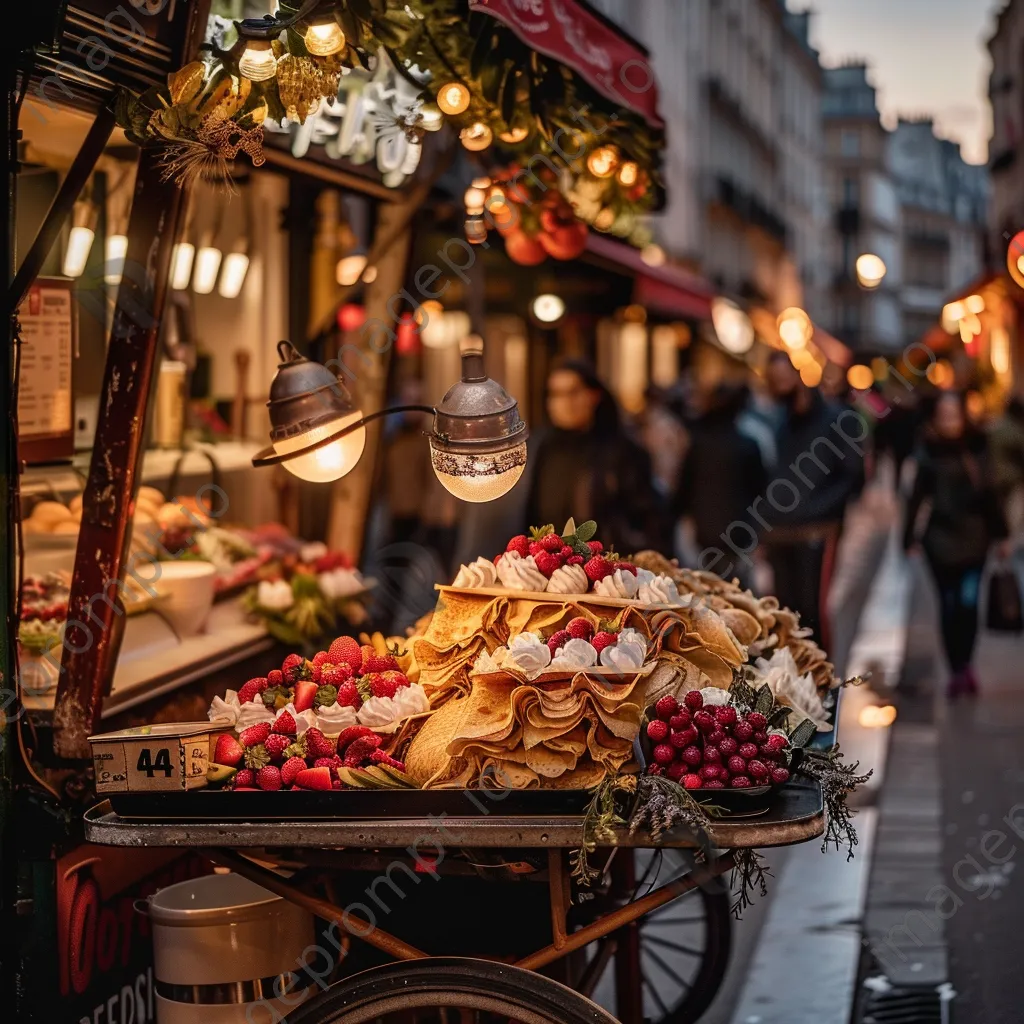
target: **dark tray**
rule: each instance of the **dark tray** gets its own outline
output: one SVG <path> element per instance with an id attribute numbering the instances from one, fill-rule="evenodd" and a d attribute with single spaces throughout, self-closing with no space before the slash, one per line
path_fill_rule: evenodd
<path id="1" fill-rule="evenodd" d="M 188 792 L 130 793 L 110 794 L 108 798 L 116 814 L 121 818 L 233 821 L 316 819 L 417 819 L 432 815 L 456 818 L 495 816 L 508 817 L 553 817 L 582 815 L 593 795 L 585 790 L 372 790 L 241 792 L 205 788 Z"/>

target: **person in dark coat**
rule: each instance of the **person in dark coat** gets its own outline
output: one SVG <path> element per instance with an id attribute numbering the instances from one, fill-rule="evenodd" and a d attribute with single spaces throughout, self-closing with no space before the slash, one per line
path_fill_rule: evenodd
<path id="1" fill-rule="evenodd" d="M 737 577 L 744 588 L 752 586 L 752 561 L 748 555 L 757 537 L 746 527 L 733 524 L 750 524 L 749 507 L 765 491 L 768 481 L 759 444 L 738 426 L 738 418 L 746 407 L 749 395 L 747 387 L 722 383 L 713 393 L 708 410 L 691 425 L 691 439 L 680 472 L 673 503 L 674 515 L 693 519 L 695 539 L 702 553 L 722 551 L 726 557 L 711 565 L 703 555 L 697 561 L 727 579 Z M 738 542 L 732 545 L 734 533 Z"/>
<path id="2" fill-rule="evenodd" d="M 666 508 L 654 489 L 652 464 L 648 453 L 626 434 L 615 399 L 588 363 L 578 360 L 564 360 L 548 376 L 546 402 L 550 428 L 542 433 L 530 455 L 533 463 L 525 526 L 553 525 L 558 532 L 571 517 L 578 524 L 589 519 L 598 522 L 598 536 L 624 555 L 647 547 L 670 551 L 671 539 Z"/>
<path id="3" fill-rule="evenodd" d="M 770 359 L 767 372 L 769 390 L 783 410 L 776 436 L 777 465 L 758 508 L 774 578 L 774 591 L 781 604 L 800 613 L 802 624 L 811 629 L 817 641 L 828 651 L 830 642 L 826 605 L 845 510 L 863 478 L 863 446 L 868 434 L 867 424 L 856 411 L 826 400 L 817 389 L 806 387 L 785 352 L 775 352 Z"/>
<path id="4" fill-rule="evenodd" d="M 985 436 L 969 428 L 963 396 L 949 391 L 937 399 L 916 457 L 917 474 L 908 504 L 903 544 L 907 551 L 922 549 L 938 588 L 943 642 L 952 673 L 946 693 L 952 698 L 977 692 L 977 680 L 971 664 L 978 630 L 978 601 L 983 568 L 992 545 L 998 543 L 1005 558 L 1007 529 L 994 480 Z"/>

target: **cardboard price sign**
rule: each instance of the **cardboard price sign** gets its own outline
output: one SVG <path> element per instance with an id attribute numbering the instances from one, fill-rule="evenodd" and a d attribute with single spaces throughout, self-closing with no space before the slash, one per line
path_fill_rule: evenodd
<path id="1" fill-rule="evenodd" d="M 90 737 L 92 748 L 97 793 L 176 791 L 187 790 L 205 786 L 210 756 L 210 723 L 173 724 L 144 727 Z"/>

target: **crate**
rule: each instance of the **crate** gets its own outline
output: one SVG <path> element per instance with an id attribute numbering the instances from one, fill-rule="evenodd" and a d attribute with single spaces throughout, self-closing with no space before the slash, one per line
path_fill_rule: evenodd
<path id="1" fill-rule="evenodd" d="M 90 737 L 97 794 L 136 792 L 186 791 L 206 786 L 210 759 L 211 737 L 215 731 L 209 722 L 194 723 L 173 723 L 139 727 Z"/>

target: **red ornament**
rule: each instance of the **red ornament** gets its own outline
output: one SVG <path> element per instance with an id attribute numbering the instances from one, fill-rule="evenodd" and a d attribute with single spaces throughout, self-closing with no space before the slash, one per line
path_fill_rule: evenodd
<path id="1" fill-rule="evenodd" d="M 358 330 L 365 322 L 366 316 L 364 306 L 352 303 L 346 303 L 339 308 L 337 314 L 337 323 L 340 329 L 347 332 Z"/>
<path id="2" fill-rule="evenodd" d="M 521 230 L 517 230 L 508 234 L 505 238 L 506 253 L 511 260 L 519 265 L 532 266 L 542 263 L 546 258 L 547 254 L 543 245 L 536 239 L 530 238 Z"/>
<path id="3" fill-rule="evenodd" d="M 402 314 L 396 329 L 396 339 L 395 346 L 396 354 L 403 356 L 416 355 L 420 350 L 420 336 L 419 327 L 414 316 L 407 312 Z"/>

